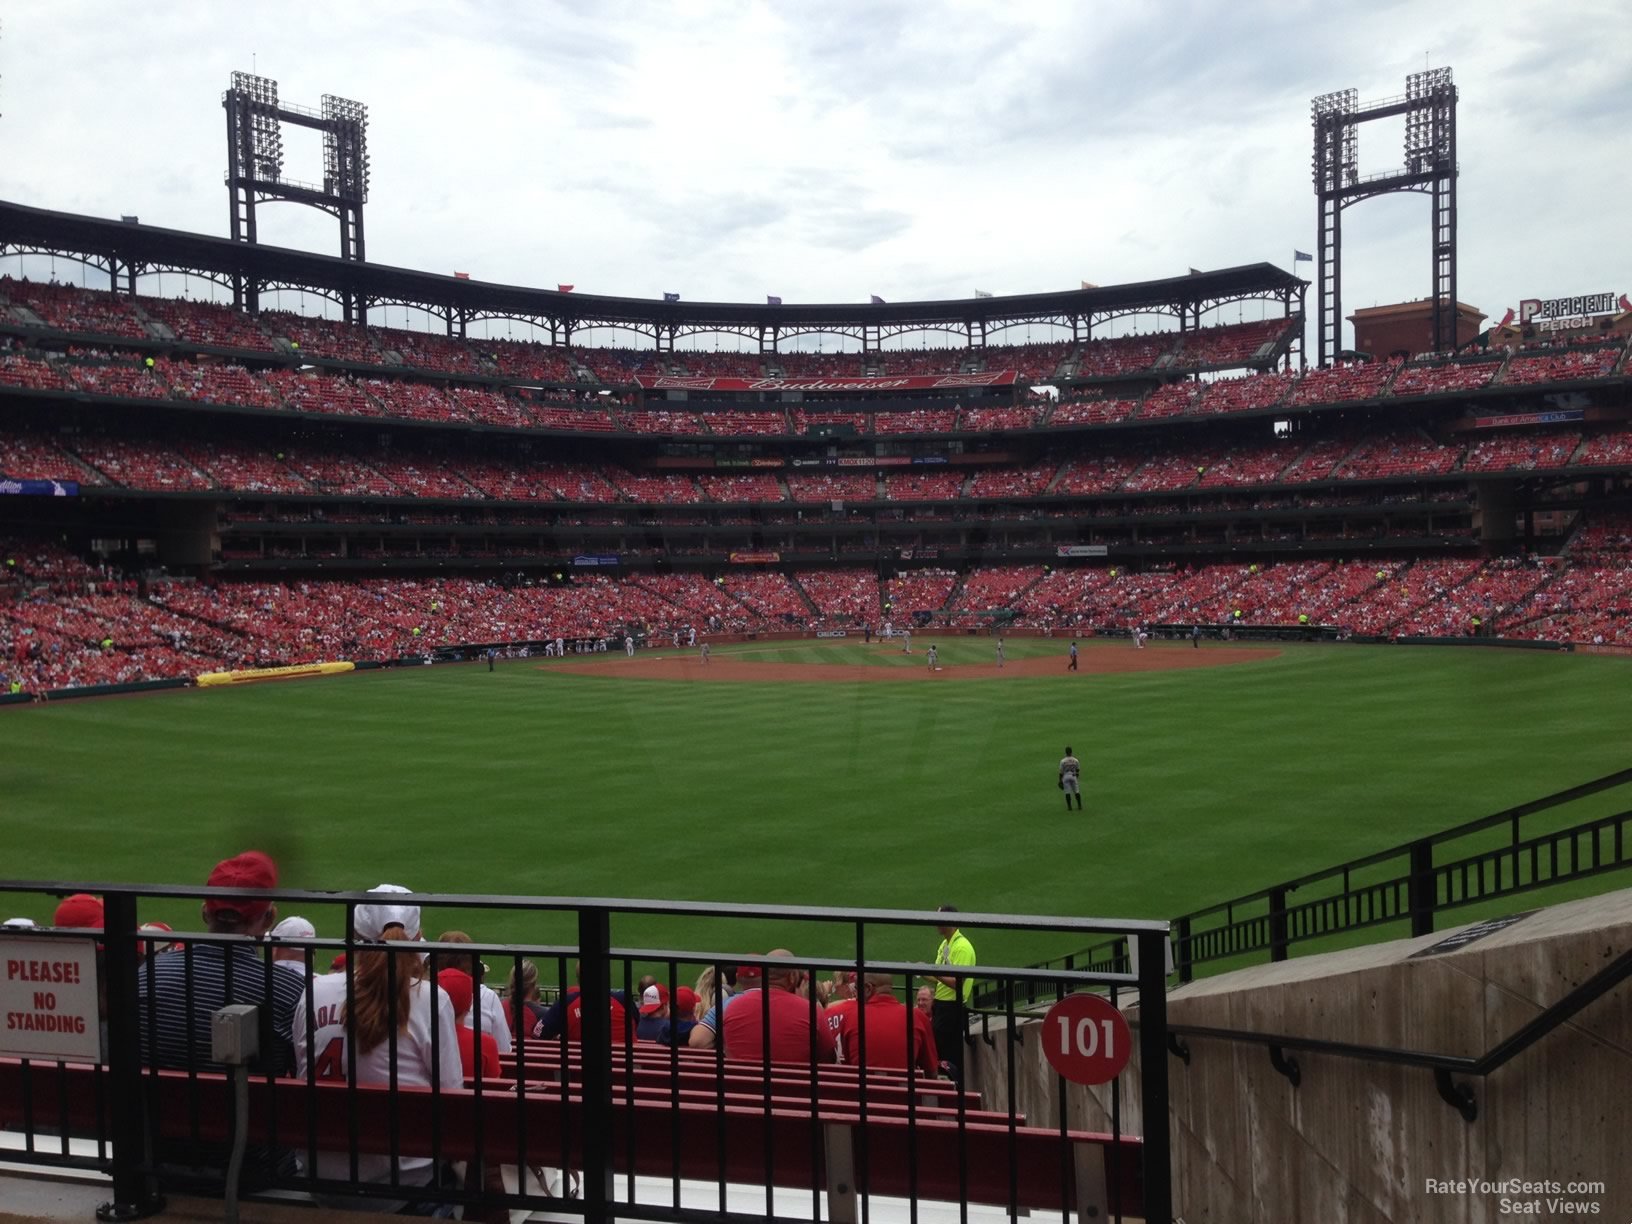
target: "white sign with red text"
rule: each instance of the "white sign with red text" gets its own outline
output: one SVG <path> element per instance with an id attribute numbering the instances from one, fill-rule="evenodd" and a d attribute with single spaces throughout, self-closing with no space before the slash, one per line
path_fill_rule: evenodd
<path id="1" fill-rule="evenodd" d="M 0 935 L 0 1055 L 96 1062 L 100 1056 L 96 947 L 93 939 Z"/>
<path id="2" fill-rule="evenodd" d="M 1071 1082 L 1090 1085 L 1104 1083 L 1116 1078 L 1127 1064 L 1131 1055 L 1131 1030 L 1121 1011 L 1099 995 L 1075 993 L 1055 1003 L 1045 1016 L 1042 1027 L 1042 1045 L 1048 1061 L 1060 1075 Z"/>

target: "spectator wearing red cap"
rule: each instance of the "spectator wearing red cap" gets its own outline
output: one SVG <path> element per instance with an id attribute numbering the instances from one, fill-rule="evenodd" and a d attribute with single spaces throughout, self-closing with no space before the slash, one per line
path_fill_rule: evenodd
<path id="1" fill-rule="evenodd" d="M 180 950 L 181 944 L 157 937 L 172 934 L 174 929 L 168 924 L 161 921 L 150 921 L 141 925 L 138 930 L 138 957 L 143 960 L 149 960 L 160 954 Z"/>
<path id="2" fill-rule="evenodd" d="M 655 982 L 645 987 L 641 995 L 636 1033 L 637 1040 L 666 1045 L 683 1046 L 688 1044 L 689 1035 L 696 1023 L 685 1008 L 671 1009 L 670 992 L 664 984 Z M 691 994 L 686 988 L 677 988 L 675 995 L 677 1001 L 681 999 L 681 991 Z"/>
<path id="3" fill-rule="evenodd" d="M 382 896 L 380 902 L 358 905 L 353 913 L 353 930 L 360 943 L 349 956 L 347 970 L 311 978 L 311 1011 L 299 976 L 281 973 L 274 976 L 294 984 L 298 993 L 293 1029 L 302 1036 L 295 1046 L 295 1075 L 346 1082 L 354 1064 L 357 1085 L 397 1085 L 455 1090 L 463 1087 L 464 1074 L 457 1036 L 459 1029 L 450 996 L 427 980 L 425 963 L 417 947 L 421 937 L 419 908 L 388 899 L 409 891 L 393 884 L 369 890 Z M 376 1183 L 392 1182 L 393 1170 L 384 1135 L 361 1136 L 361 1147 L 379 1144 L 375 1152 L 358 1152 L 357 1181 Z M 405 1188 L 429 1186 L 436 1171 L 429 1157 L 398 1157 L 394 1179 Z M 350 1154 L 319 1151 L 315 1170 L 319 1177 L 351 1181 Z M 401 1211 L 410 1201 L 369 1199 L 366 1210 Z M 324 1205 L 358 1207 L 358 1199 L 336 1200 L 319 1195 Z"/>
<path id="4" fill-rule="evenodd" d="M 457 1038 L 463 1071 L 466 1079 L 478 1075 L 476 1034 L 466 1022 L 473 1005 L 473 984 L 469 974 L 457 968 L 445 968 L 436 975 L 436 981 L 440 990 L 446 994 L 451 1002 L 457 1023 Z M 484 1031 L 480 1035 L 479 1075 L 483 1078 L 496 1078 L 501 1074 L 498 1047 L 492 1034 Z"/>
<path id="5" fill-rule="evenodd" d="M 104 926 L 104 904 L 101 898 L 90 894 L 76 893 L 62 899 L 54 912 L 52 926 L 59 929 L 92 930 L 100 934 Z M 100 1046 L 103 1062 L 107 1062 L 106 1055 L 108 1048 L 107 1017 L 108 1011 L 104 945 L 98 941 L 96 945 L 96 968 Z"/>
<path id="6" fill-rule="evenodd" d="M 564 990 L 536 1024 L 528 1035 L 535 1038 L 558 1038 L 564 1033 L 571 1042 L 581 1042 L 583 1004 L 580 985 L 575 981 L 574 985 Z M 623 994 L 613 990 L 608 999 L 611 1040 L 615 1043 L 633 1041 L 633 1032 Z M 581 965 L 574 963 L 575 978 L 581 977 Z"/>
<path id="7" fill-rule="evenodd" d="M 209 1060 L 211 1014 L 229 1004 L 249 1004 L 261 1007 L 261 1051 L 251 1065 L 253 1072 L 287 1075 L 294 1065 L 292 1026 L 295 1004 L 301 993 L 301 982 L 293 974 L 274 974 L 251 943 L 214 943 L 199 941 L 182 955 L 157 956 L 141 967 L 138 983 L 138 1011 L 144 1062 L 163 1068 L 221 1070 Z M 270 857 L 260 851 L 249 851 L 218 863 L 206 881 L 208 887 L 234 890 L 238 895 L 214 896 L 203 902 L 202 917 L 212 935 L 263 937 L 277 918 L 273 902 L 255 894 L 277 886 L 277 869 Z"/>
<path id="8" fill-rule="evenodd" d="M 138 971 L 137 1015 L 143 1062 L 163 1069 L 223 1070 L 210 1059 L 212 1014 L 233 1003 L 257 1006 L 260 1012 L 259 1054 L 248 1063 L 253 1074 L 287 1075 L 294 1069 L 293 1018 L 303 985 L 296 975 L 276 972 L 259 954 L 256 942 L 267 933 L 277 916 L 272 902 L 260 894 L 277 886 L 276 864 L 263 852 L 249 851 L 218 863 L 207 878 L 207 887 L 233 891 L 206 899 L 201 908 L 206 928 L 212 935 L 248 937 L 226 942 L 193 941 L 184 952 L 153 956 Z M 227 1145 L 179 1140 L 162 1144 L 157 1154 L 160 1164 L 222 1173 L 231 1155 Z M 244 1161 L 241 1185 L 253 1188 L 292 1169 L 292 1157 L 287 1153 L 251 1144 Z"/>
<path id="9" fill-rule="evenodd" d="M 439 953 L 432 956 L 432 970 L 438 972 L 443 968 L 450 967 L 462 969 L 476 984 L 476 1000 L 462 1022 L 467 1026 L 474 1026 L 473 1018 L 478 1012 L 480 1019 L 480 1033 L 494 1037 L 501 1055 L 511 1054 L 513 1047 L 513 1041 L 500 996 L 483 981 L 487 968 L 478 953 L 465 956 L 449 953 Z M 450 930 L 438 936 L 436 942 L 467 944 L 475 942 L 469 934 L 460 930 Z"/>
<path id="10" fill-rule="evenodd" d="M 104 924 L 104 904 L 102 898 L 78 892 L 65 898 L 57 905 L 52 925 L 57 928 L 102 931 Z"/>
<path id="11" fill-rule="evenodd" d="M 862 980 L 862 997 L 840 1000 L 827 1009 L 825 1017 L 828 1028 L 836 1036 L 836 1061 L 850 1065 L 905 1070 L 911 1062 L 923 1074 L 934 1079 L 940 1072 L 930 1017 L 917 1008 L 907 1008 L 893 993 L 894 980 L 889 974 L 867 973 Z M 861 1024 L 866 1023 L 865 1064 L 861 1052 Z"/>
<path id="12" fill-rule="evenodd" d="M 718 1023 L 718 1038 L 723 1041 L 726 1057 L 734 1060 L 788 1062 L 831 1061 L 836 1040 L 822 1019 L 822 1008 L 799 992 L 809 979 L 805 970 L 795 967 L 772 966 L 765 969 L 744 966 L 738 969 L 739 982 L 756 983 L 733 996 Z M 706 1017 L 691 1034 L 689 1044 L 713 1044 L 696 1040 L 707 1021 Z M 766 955 L 773 958 L 791 960 L 792 952 L 777 948 Z M 758 976 L 763 975 L 764 986 L 757 985 Z"/>

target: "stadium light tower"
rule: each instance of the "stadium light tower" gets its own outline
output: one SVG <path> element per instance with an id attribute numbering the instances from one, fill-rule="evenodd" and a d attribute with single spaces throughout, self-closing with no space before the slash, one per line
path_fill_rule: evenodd
<path id="1" fill-rule="evenodd" d="M 1341 210 L 1361 200 L 1389 193 L 1420 192 L 1432 195 L 1432 337 L 1436 352 L 1454 347 L 1456 332 L 1456 185 L 1457 174 L 1455 124 L 1457 93 L 1448 66 L 1408 75 L 1405 94 L 1361 107 L 1353 88 L 1314 97 L 1311 107 L 1314 136 L 1313 175 L 1317 204 L 1318 361 L 1324 366 L 1336 357 L 1341 347 Z M 1359 124 L 1400 115 L 1405 116 L 1404 167 L 1361 176 L 1356 148 Z"/>
<path id="2" fill-rule="evenodd" d="M 340 258 L 361 261 L 365 258 L 363 207 L 368 195 L 370 168 L 366 141 L 368 110 L 361 102 L 325 94 L 319 110 L 279 102 L 277 81 L 250 73 L 234 71 L 222 102 L 227 115 L 228 165 L 226 176 L 231 208 L 230 231 L 233 241 L 258 242 L 256 207 L 260 202 L 281 201 L 308 205 L 335 216 L 340 222 Z M 321 186 L 285 177 L 281 126 L 285 122 L 322 132 L 324 164 Z M 235 283 L 235 304 L 250 310 L 258 309 L 258 285 Z M 347 321 L 359 322 L 366 306 L 348 294 L 342 304 Z"/>

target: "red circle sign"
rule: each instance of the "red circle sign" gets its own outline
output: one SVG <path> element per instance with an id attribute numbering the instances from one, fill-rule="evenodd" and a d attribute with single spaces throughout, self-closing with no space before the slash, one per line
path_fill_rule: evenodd
<path id="1" fill-rule="evenodd" d="M 1089 1085 L 1104 1083 L 1116 1078 L 1129 1061 L 1132 1045 L 1130 1027 L 1120 1011 L 1099 995 L 1075 994 L 1062 999 L 1050 1008 L 1042 1023 L 1042 1043 L 1048 1061 L 1061 1076 L 1072 1082 Z"/>

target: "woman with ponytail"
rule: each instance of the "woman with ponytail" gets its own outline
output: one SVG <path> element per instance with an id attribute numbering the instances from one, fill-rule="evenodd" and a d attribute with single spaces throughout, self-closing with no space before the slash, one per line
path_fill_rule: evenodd
<path id="1" fill-rule="evenodd" d="M 461 1089 L 463 1074 L 452 1002 L 426 976 L 423 954 L 414 947 L 421 939 L 418 907 L 380 903 L 357 905 L 352 926 L 358 943 L 344 971 L 313 978 L 310 1020 L 304 993 L 296 1008 L 294 1022 L 296 1076 L 318 1080 L 349 1080 L 354 1059 L 356 1084 L 388 1086 L 394 1069 L 397 1085 Z M 436 1173 L 431 1160 L 419 1157 L 398 1157 L 397 1181 L 406 1187 L 429 1185 Z M 360 1152 L 358 1160 L 359 1182 L 391 1182 L 391 1157 Z M 318 1153 L 317 1176 L 349 1181 L 350 1165 L 347 1153 Z M 399 1200 L 348 1197 L 338 1201 L 353 1210 L 397 1212 L 409 1205 Z M 405 893 L 400 886 L 380 885 L 373 893 Z M 321 1196 L 334 1203 L 337 1196 Z"/>

